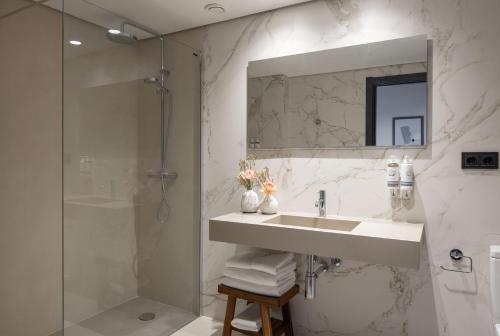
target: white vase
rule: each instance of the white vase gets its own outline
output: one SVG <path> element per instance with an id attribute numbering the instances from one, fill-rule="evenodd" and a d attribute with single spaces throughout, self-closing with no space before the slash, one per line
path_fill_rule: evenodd
<path id="1" fill-rule="evenodd" d="M 259 207 L 259 198 L 256 192 L 252 190 L 247 190 L 243 193 L 241 201 L 241 211 L 244 213 L 256 213 Z"/>
<path id="2" fill-rule="evenodd" d="M 260 205 L 260 209 L 263 214 L 276 214 L 278 211 L 278 206 L 279 204 L 276 198 L 272 195 L 266 195 Z"/>

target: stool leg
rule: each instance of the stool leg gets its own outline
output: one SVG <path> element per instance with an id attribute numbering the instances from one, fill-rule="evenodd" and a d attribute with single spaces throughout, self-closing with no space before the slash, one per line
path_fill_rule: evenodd
<path id="1" fill-rule="evenodd" d="M 282 308 L 283 322 L 288 325 L 287 326 L 285 334 L 287 336 L 294 336 L 293 329 L 291 314 L 290 307 L 289 303 L 286 303 Z"/>
<path id="2" fill-rule="evenodd" d="M 262 323 L 262 328 L 263 336 L 271 336 L 273 335 L 272 331 L 272 327 L 270 315 L 269 306 L 265 304 L 260 304 L 260 312 Z"/>
<path id="3" fill-rule="evenodd" d="M 228 297 L 226 311 L 224 323 L 223 334 L 223 336 L 231 336 L 232 332 L 231 321 L 233 320 L 235 311 L 236 301 L 236 297 L 234 296 L 229 295 Z"/>

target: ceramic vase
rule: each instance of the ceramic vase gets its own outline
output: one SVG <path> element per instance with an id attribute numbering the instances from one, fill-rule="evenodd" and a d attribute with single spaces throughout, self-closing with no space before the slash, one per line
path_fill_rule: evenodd
<path id="1" fill-rule="evenodd" d="M 266 195 L 260 205 L 260 209 L 263 215 L 264 214 L 276 214 L 278 211 L 278 206 L 279 204 L 276 198 L 272 195 Z"/>
<path id="2" fill-rule="evenodd" d="M 259 207 L 259 198 L 256 192 L 250 189 L 245 191 L 242 196 L 241 203 L 241 211 L 244 213 L 256 213 Z"/>

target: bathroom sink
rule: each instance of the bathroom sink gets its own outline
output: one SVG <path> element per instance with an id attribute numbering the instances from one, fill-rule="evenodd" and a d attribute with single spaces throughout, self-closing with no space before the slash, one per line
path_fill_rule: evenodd
<path id="1" fill-rule="evenodd" d="M 289 252 L 327 257 L 339 257 L 346 260 L 356 260 L 374 264 L 380 264 L 412 268 L 418 268 L 420 259 L 420 248 L 422 241 L 424 225 L 419 223 L 396 222 L 382 219 L 333 216 L 320 217 L 314 214 L 282 212 L 275 215 L 232 213 L 209 219 L 209 240 Z"/>
<path id="2" fill-rule="evenodd" d="M 288 215 L 278 215 L 278 216 L 265 221 L 263 222 L 266 223 L 283 225 L 294 226 L 298 226 L 308 228 L 313 228 L 329 230 L 344 231 L 351 231 L 362 222 L 358 221 L 344 220 L 330 218 L 316 217 L 307 217 Z"/>

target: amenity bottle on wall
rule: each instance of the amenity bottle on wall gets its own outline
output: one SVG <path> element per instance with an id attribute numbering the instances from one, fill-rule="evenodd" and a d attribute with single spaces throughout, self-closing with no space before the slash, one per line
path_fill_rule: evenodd
<path id="1" fill-rule="evenodd" d="M 386 174 L 387 186 L 390 192 L 391 199 L 392 198 L 397 198 L 399 195 L 399 185 L 400 181 L 399 164 L 397 159 L 393 156 L 391 156 L 386 168 Z"/>
<path id="2" fill-rule="evenodd" d="M 413 165 L 411 161 L 407 155 L 405 155 L 401 164 L 400 171 L 400 175 L 401 179 L 400 186 L 401 199 L 406 200 L 411 199 L 412 197 L 414 186 L 414 176 Z"/>

